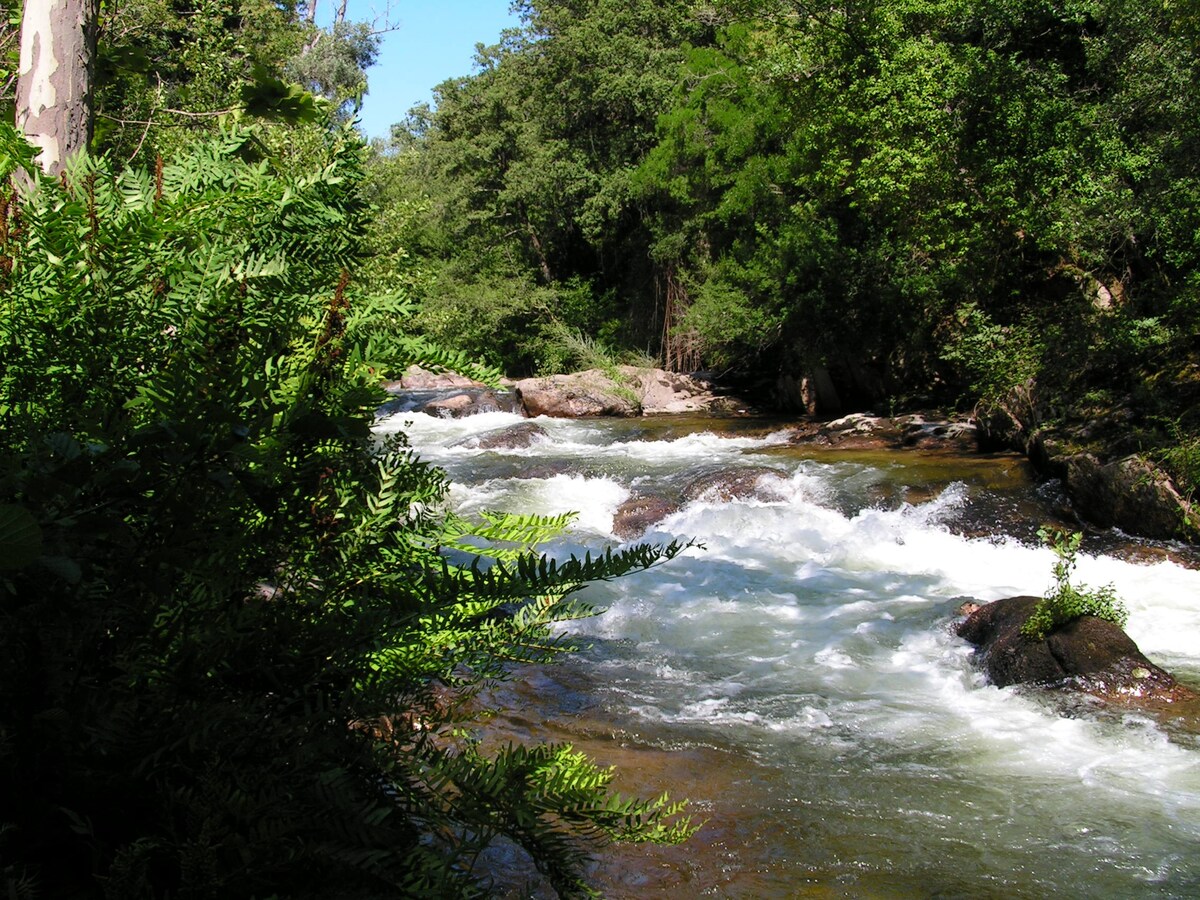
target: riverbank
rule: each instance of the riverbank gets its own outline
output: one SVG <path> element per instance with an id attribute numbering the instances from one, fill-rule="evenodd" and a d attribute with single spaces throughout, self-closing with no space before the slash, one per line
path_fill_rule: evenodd
<path id="1" fill-rule="evenodd" d="M 1097 529 L 1114 529 L 1136 537 L 1196 544 L 1200 539 L 1200 509 L 1175 484 L 1168 473 L 1149 455 L 1123 452 L 1122 441 L 1103 437 L 1109 431 L 1096 422 L 1056 427 L 1044 425 L 1032 402 L 1024 409 L 1015 402 L 992 407 L 979 415 L 948 415 L 927 411 L 884 416 L 857 413 L 836 418 L 798 417 L 793 420 L 790 442 L 850 450 L 892 448 L 992 452 L 1012 449 L 1027 456 L 1043 480 L 1062 484 L 1059 518 L 1066 524 Z M 691 414 L 729 416 L 763 414 L 763 410 L 707 377 L 625 366 L 537 378 L 506 381 L 499 389 L 455 375 L 412 370 L 388 389 L 401 398 L 384 408 L 388 411 L 412 411 L 450 417 L 502 411 L 559 418 L 626 417 Z"/>

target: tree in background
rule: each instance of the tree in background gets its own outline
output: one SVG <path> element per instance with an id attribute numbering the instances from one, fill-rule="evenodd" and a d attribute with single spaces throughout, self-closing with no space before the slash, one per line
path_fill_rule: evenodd
<path id="1" fill-rule="evenodd" d="M 1053 408 L 1102 417 L 1122 406 L 1134 415 L 1118 450 L 1171 447 L 1196 432 L 1197 220 L 1196 16 L 1187 4 L 1126 7 L 1096 0 L 880 0 L 851 4 L 736 0 L 701 6 L 529 1 L 523 8 L 525 28 L 482 54 L 478 74 L 441 85 L 436 109 L 421 112 L 393 155 L 376 164 L 427 194 L 414 226 L 420 263 L 439 278 L 423 326 L 447 340 L 479 345 L 473 321 L 514 339 L 493 344 L 496 363 L 519 370 L 562 357 L 546 352 L 551 325 L 564 324 L 605 345 L 649 351 L 673 367 L 712 366 L 761 384 L 794 384 L 804 373 L 824 368 L 837 393 L 818 404 L 824 411 L 892 403 L 991 404 L 1036 384 L 1040 420 Z M 1170 450 L 1178 472 L 1198 468 Z"/>
<path id="2" fill-rule="evenodd" d="M 56 175 L 71 157 L 87 147 L 93 132 L 92 102 L 99 0 L 26 0 L 23 9 L 18 78 L 16 87 L 15 114 L 17 127 L 42 151 L 41 164 L 46 171 Z"/>
<path id="3" fill-rule="evenodd" d="M 376 168 L 393 170 L 380 178 L 401 178 L 428 199 L 420 228 L 423 253 L 436 279 L 420 321 L 440 337 L 473 342 L 477 335 L 511 335 L 494 361 L 514 371 L 536 369 L 558 354 L 550 333 L 580 330 L 599 342 L 631 348 L 653 346 L 658 338 L 653 299 L 647 315 L 631 312 L 655 292 L 656 275 L 646 256 L 645 222 L 631 187 L 631 172 L 654 141 L 655 121 L 672 87 L 685 44 L 709 40 L 711 24 L 693 14 L 689 3 L 583 3 L 539 2 L 522 5 L 524 27 L 505 36 L 496 47 L 480 48 L 475 77 L 448 80 L 436 88 L 436 109 L 418 111 Z"/>

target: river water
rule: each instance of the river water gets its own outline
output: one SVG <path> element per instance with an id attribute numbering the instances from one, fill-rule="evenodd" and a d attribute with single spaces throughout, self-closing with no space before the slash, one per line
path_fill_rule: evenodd
<path id="1" fill-rule="evenodd" d="M 1022 460 L 907 452 L 840 454 L 789 447 L 781 430 L 755 420 L 535 420 L 547 433 L 529 449 L 472 450 L 471 437 L 524 421 L 504 412 L 452 419 L 400 413 L 379 421 L 379 432 L 404 430 L 423 458 L 447 470 L 454 482 L 449 501 L 460 511 L 578 512 L 569 538 L 546 551 L 558 557 L 622 544 L 613 534 L 613 512 L 633 493 L 677 498 L 687 482 L 718 469 L 765 468 L 755 497 L 724 502 L 712 491 L 680 506 L 643 536 L 645 541 L 694 540 L 700 544 L 665 566 L 585 590 L 583 597 L 607 611 L 569 626 L 589 647 L 551 668 L 521 673 L 493 697 L 513 710 L 495 725 L 505 740 L 568 740 L 618 771 L 622 791 L 687 797 L 703 828 L 686 846 L 671 848 L 614 848 L 602 854 L 592 874 L 608 897 L 1200 897 L 1200 753 L 1195 712 L 1114 710 L 986 684 L 971 662 L 971 648 L 951 632 L 961 602 L 1043 592 L 1051 581 L 1052 554 L 1032 537 L 1054 504 L 1053 486 L 1037 486 Z M 1200 574 L 1154 546 L 1133 552 L 1119 535 L 1089 539 L 1075 580 L 1094 586 L 1113 583 L 1131 611 L 1127 631 L 1150 658 L 1192 685 L 1200 685 Z"/>

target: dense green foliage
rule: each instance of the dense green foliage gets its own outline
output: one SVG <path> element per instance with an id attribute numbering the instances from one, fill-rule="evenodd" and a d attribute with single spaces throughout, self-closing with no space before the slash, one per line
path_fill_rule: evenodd
<path id="1" fill-rule="evenodd" d="M 461 896 L 484 891 L 487 873 L 473 868 L 481 850 L 500 838 L 524 848 L 560 894 L 582 893 L 585 850 L 601 840 L 679 840 L 689 831 L 668 801 L 621 800 L 607 789 L 612 777 L 566 746 L 508 747 L 486 755 L 472 738 L 473 696 L 512 662 L 543 662 L 568 646 L 551 625 L 592 611 L 572 596 L 586 582 L 654 565 L 680 548 L 646 548 L 553 564 L 533 551 L 568 520 L 494 514 L 471 524 L 444 511 L 444 476 L 413 458 L 399 439 L 377 443 L 370 430 L 385 374 L 415 361 L 479 371 L 407 334 L 408 295 L 366 293 L 355 277 L 364 221 L 359 142 L 350 131 L 326 135 L 322 164 L 303 176 L 281 173 L 250 130 L 223 131 L 157 170 L 121 169 L 83 157 L 60 180 L 37 175 L 30 148 L 7 126 L 0 126 L 0 178 L 24 168 L 38 184 L 24 195 L 6 190 L 0 209 L 0 881 L 8 897 Z"/>
<path id="2" fill-rule="evenodd" d="M 435 89 L 436 110 L 415 109 L 371 174 L 382 182 L 402 183 L 404 196 L 428 198 L 411 247 L 435 278 L 418 321 L 431 333 L 464 340 L 463 346 L 476 346 L 494 334 L 501 339 L 486 347 L 493 361 L 513 373 L 551 367 L 563 356 L 554 336 L 575 330 L 616 349 L 657 351 L 663 310 L 643 312 L 639 306 L 656 291 L 658 273 L 646 251 L 649 238 L 633 185 L 634 171 L 654 140 L 657 117 L 670 97 L 687 44 L 709 40 L 712 28 L 690 15 L 688 2 L 603 0 L 593 3 L 537 2 L 520 5 L 527 27 L 479 53 L 477 76 L 446 81 Z"/>
<path id="3" fill-rule="evenodd" d="M 1200 425 L 1200 109 L 1197 91 L 1200 20 L 1193 4 L 1058 0 L 881 0 L 853 4 L 731 0 L 714 4 L 528 1 L 522 29 L 480 54 L 478 74 L 441 84 L 436 109 L 416 109 L 375 164 L 372 178 L 406 184 L 406 196 L 425 196 L 412 249 L 437 282 L 418 324 L 441 337 L 481 343 L 470 322 L 485 315 L 493 362 L 517 373 L 556 361 L 543 347 L 556 322 L 621 351 L 647 351 L 672 368 L 715 367 L 764 383 L 825 369 L 843 407 L 915 402 L 1003 404 L 1015 388 L 1031 398 L 1038 423 L 1127 414 L 1112 452 L 1151 451 L 1190 488 Z"/>
<path id="4" fill-rule="evenodd" d="M 1021 628 L 1022 634 L 1035 641 L 1043 640 L 1050 632 L 1083 616 L 1091 616 L 1109 621 L 1123 628 L 1128 620 L 1128 611 L 1110 584 L 1093 589 L 1083 585 L 1072 585 L 1070 578 L 1077 564 L 1077 556 L 1082 538 L 1082 533 L 1051 532 L 1043 529 L 1038 532 L 1040 538 L 1053 549 L 1056 559 L 1053 569 L 1054 584 L 1037 605 Z"/>

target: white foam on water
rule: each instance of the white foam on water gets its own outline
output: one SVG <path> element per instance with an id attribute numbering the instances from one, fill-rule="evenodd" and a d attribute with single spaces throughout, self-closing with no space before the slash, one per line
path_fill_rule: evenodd
<path id="1" fill-rule="evenodd" d="M 628 489 L 608 478 L 593 478 L 577 475 L 556 475 L 548 478 L 514 479 L 495 479 L 470 488 L 453 483 L 449 497 L 450 502 L 461 514 L 468 515 L 486 510 L 518 511 L 522 513 L 555 516 L 567 513 L 576 514 L 572 531 L 586 531 L 595 536 L 611 535 L 613 517 L 617 508 L 629 495 Z"/>
<path id="2" fill-rule="evenodd" d="M 1200 878 L 1183 847 L 1200 840 L 1200 750 L 1171 738 L 1149 715 L 1068 715 L 1034 694 L 988 686 L 971 660 L 972 649 L 950 630 L 960 602 L 1042 593 L 1051 585 L 1054 553 L 1012 540 L 967 539 L 944 526 L 967 499 L 964 486 L 952 486 L 926 503 L 846 514 L 835 506 L 840 478 L 863 476 L 863 468 L 770 458 L 780 472 L 765 498 L 721 502 L 711 497 L 689 503 L 653 527 L 646 541 L 693 540 L 700 542 L 667 565 L 585 590 L 583 599 L 609 609 L 604 615 L 569 625 L 569 630 L 599 642 L 589 662 L 607 699 L 645 726 L 741 746 L 783 768 L 799 753 L 798 772 L 851 759 L 874 784 L 899 784 L 897 805 L 919 817 L 961 815 L 986 823 L 1012 848 L 1028 840 L 1031 853 L 1045 842 L 1087 861 L 1102 851 L 1138 883 Z M 1109 557 L 1081 556 L 1072 580 L 1096 587 L 1111 582 L 1130 608 L 1129 635 L 1155 660 L 1200 673 L 1200 573 L 1168 562 L 1140 565 Z M 613 513 L 630 492 L 628 478 L 559 475 L 537 479 L 496 479 L 452 489 L 450 501 L 465 512 L 496 508 L 538 513 L 581 512 L 574 534 L 554 550 L 556 555 L 620 543 L 611 535 Z M 641 461 L 632 483 L 679 465 L 745 464 L 744 452 L 768 441 L 695 435 L 666 442 L 610 441 L 600 425 L 552 424 L 552 441 L 531 452 Z M 437 419 L 419 433 L 447 449 L 459 427 Z"/>

